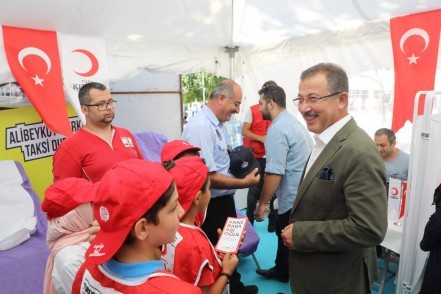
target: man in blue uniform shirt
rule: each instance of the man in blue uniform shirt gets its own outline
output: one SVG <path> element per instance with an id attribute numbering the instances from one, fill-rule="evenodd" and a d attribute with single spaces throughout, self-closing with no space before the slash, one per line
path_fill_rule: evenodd
<path id="1" fill-rule="evenodd" d="M 192 117 L 186 126 L 182 135 L 182 139 L 187 141 L 197 147 L 201 148 L 200 155 L 205 161 L 210 171 L 211 190 L 211 200 L 208 206 L 207 211 L 206 218 L 202 226 L 202 228 L 214 246 L 218 241 L 217 229 L 223 228 L 225 222 L 228 217 L 236 217 L 236 213 L 234 199 L 234 194 L 237 188 L 246 188 L 258 183 L 260 178 L 257 168 L 255 169 L 242 179 L 233 177 L 229 172 L 230 161 L 229 152 L 231 148 L 227 131 L 223 123 L 231 119 L 232 115 L 239 112 L 242 99 L 242 89 L 238 84 L 231 80 L 224 80 L 212 91 L 208 102 L 196 116 Z M 230 282 L 230 289 L 232 294 L 239 293 L 257 293 L 258 289 L 255 285 L 244 286 L 240 279 L 240 274 L 235 271 L 231 277 Z"/>

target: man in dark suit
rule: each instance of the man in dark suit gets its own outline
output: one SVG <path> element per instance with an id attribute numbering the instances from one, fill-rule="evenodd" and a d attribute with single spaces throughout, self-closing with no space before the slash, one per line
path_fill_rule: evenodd
<path id="1" fill-rule="evenodd" d="M 344 70 L 335 64 L 321 63 L 310 68 L 302 73 L 299 86 L 299 95 L 294 101 L 306 122 L 308 130 L 314 134 L 315 144 L 304 171 L 290 217 L 290 224 L 284 228 L 282 235 L 286 246 L 290 249 L 289 266 L 292 293 L 324 293 L 353 294 L 370 293 L 370 286 L 378 277 L 375 246 L 382 242 L 387 228 L 387 203 L 385 183 L 386 176 L 385 167 L 373 141 L 356 123 L 348 113 L 348 78 Z"/>

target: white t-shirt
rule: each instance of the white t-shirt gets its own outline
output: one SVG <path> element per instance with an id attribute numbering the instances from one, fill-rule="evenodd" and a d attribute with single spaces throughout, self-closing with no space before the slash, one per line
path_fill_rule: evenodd
<path id="1" fill-rule="evenodd" d="M 251 108 L 249 108 L 244 117 L 244 118 L 243 122 L 246 123 L 252 123 L 252 113 Z"/>
<path id="2" fill-rule="evenodd" d="M 55 289 L 58 294 L 70 294 L 72 291 L 72 285 L 78 270 L 83 263 L 85 259 L 85 253 L 89 247 L 90 243 L 86 242 L 82 242 L 75 245 L 71 245 L 64 248 L 57 253 L 54 261 L 54 265 L 52 273 L 53 285 Z"/>

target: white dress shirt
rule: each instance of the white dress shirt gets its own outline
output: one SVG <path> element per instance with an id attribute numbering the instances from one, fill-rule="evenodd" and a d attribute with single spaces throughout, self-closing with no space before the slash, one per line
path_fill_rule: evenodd
<path id="1" fill-rule="evenodd" d="M 311 155 L 308 161 L 307 166 L 305 172 L 305 177 L 308 172 L 313 164 L 326 146 L 336 134 L 352 117 L 348 115 L 338 121 L 319 134 L 314 134 L 313 137 L 315 141 Z"/>

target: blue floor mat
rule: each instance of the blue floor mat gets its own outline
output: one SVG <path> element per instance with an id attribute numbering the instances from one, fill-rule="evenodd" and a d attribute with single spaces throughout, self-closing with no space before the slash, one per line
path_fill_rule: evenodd
<path id="1" fill-rule="evenodd" d="M 257 285 L 261 294 L 273 294 L 282 293 L 286 294 L 291 293 L 290 284 L 264 278 L 260 276 L 255 272 L 257 268 L 256 264 L 251 256 L 247 256 L 245 257 L 240 257 L 240 263 L 238 269 L 239 272 L 242 276 L 241 280 L 246 285 L 250 285 L 252 284 Z M 277 243 L 277 237 L 275 233 L 270 233 L 267 231 L 268 222 L 267 218 L 264 222 L 255 222 L 254 226 L 261 239 L 255 255 L 262 269 L 266 269 L 274 266 L 274 260 L 276 255 Z M 395 293 L 395 285 L 394 283 L 395 275 L 391 274 L 388 274 L 384 289 L 382 294 L 391 294 Z M 389 269 L 393 272 L 397 272 L 397 265 L 391 262 Z M 378 294 L 378 286 L 374 285 L 372 288 L 372 294 Z M 379 258 L 379 266 L 380 276 L 383 261 Z M 377 282 L 379 285 L 380 281 Z"/>

